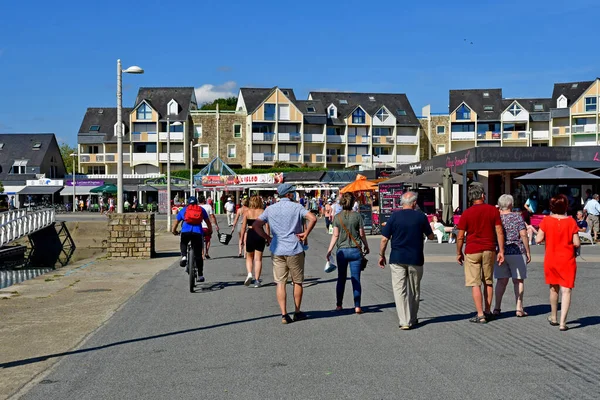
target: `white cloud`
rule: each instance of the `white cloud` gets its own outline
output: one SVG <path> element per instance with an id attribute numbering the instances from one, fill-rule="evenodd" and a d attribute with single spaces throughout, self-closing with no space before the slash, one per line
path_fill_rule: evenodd
<path id="1" fill-rule="evenodd" d="M 233 81 L 229 81 L 219 85 L 205 84 L 199 87 L 195 88 L 195 92 L 197 101 L 199 105 L 204 103 L 211 102 L 218 98 L 222 98 L 233 97 L 237 96 L 237 83 Z"/>

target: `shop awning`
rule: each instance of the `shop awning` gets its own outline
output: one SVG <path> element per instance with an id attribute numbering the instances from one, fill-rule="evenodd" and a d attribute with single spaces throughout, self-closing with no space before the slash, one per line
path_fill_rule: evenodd
<path id="1" fill-rule="evenodd" d="M 76 186 L 75 193 L 76 196 L 85 195 L 89 195 L 91 194 L 90 190 L 94 188 L 94 186 Z M 67 186 L 62 189 L 60 193 L 61 196 L 73 196 L 73 187 L 71 186 Z"/>
<path id="2" fill-rule="evenodd" d="M 18 194 L 21 195 L 48 195 L 53 194 L 64 188 L 61 186 L 27 186 L 21 190 Z"/>
<path id="3" fill-rule="evenodd" d="M 4 186 L 4 192 L 3 192 L 0 194 L 7 195 L 14 195 L 18 193 L 26 187 L 24 186 Z"/>

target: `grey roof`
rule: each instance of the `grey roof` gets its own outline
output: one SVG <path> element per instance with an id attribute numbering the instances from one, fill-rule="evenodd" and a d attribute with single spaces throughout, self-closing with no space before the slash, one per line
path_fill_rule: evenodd
<path id="1" fill-rule="evenodd" d="M 284 173 L 284 181 L 289 183 L 298 182 L 309 182 L 314 181 L 318 182 L 322 179 L 326 172 L 324 171 L 308 171 L 304 172 L 294 172 Z"/>
<path id="2" fill-rule="evenodd" d="M 530 120 L 534 122 L 546 122 L 550 121 L 550 112 L 540 112 L 536 113 L 531 113 L 530 116 Z"/>
<path id="3" fill-rule="evenodd" d="M 338 118 L 327 118 L 327 125 L 332 126 L 345 126 L 345 122 L 342 120 Z"/>
<path id="4" fill-rule="evenodd" d="M 560 118 L 569 117 L 570 115 L 570 109 L 568 108 L 564 108 L 558 109 L 560 108 L 554 108 L 556 109 L 551 109 L 551 113 L 550 113 L 552 118 Z"/>
<path id="5" fill-rule="evenodd" d="M 327 171 L 320 182 L 327 183 L 348 184 L 356 179 L 357 173 L 365 176 L 369 179 L 376 179 L 376 170 L 367 170 L 365 171 Z"/>
<path id="6" fill-rule="evenodd" d="M 323 115 L 324 116 L 307 115 L 309 116 L 304 116 L 304 124 L 320 125 L 327 124 L 327 117 Z"/>
<path id="7" fill-rule="evenodd" d="M 553 106 L 556 107 L 557 100 L 562 94 L 566 97 L 568 101 L 567 105 L 570 106 L 589 88 L 594 81 L 583 81 L 579 82 L 555 83 L 553 92 L 552 97 Z"/>
<path id="8" fill-rule="evenodd" d="M 240 88 L 240 92 L 244 99 L 244 103 L 249 114 L 253 113 L 271 94 L 277 87 L 271 88 Z M 287 96 L 295 105 L 297 102 L 293 89 L 279 88 L 283 92 L 288 92 Z"/>
<path id="9" fill-rule="evenodd" d="M 36 173 L 45 173 L 39 170 L 43 163 L 47 153 L 50 148 L 55 146 L 58 151 L 58 145 L 54 133 L 34 134 L 14 134 L 0 134 L 0 141 L 3 145 L 0 151 L 0 180 L 6 184 L 9 181 L 22 181 L 36 178 Z M 21 160 L 23 159 L 28 160 L 26 170 L 27 174 L 9 174 L 10 170 L 16 160 Z M 61 157 L 58 157 L 59 166 L 58 170 L 64 172 L 64 165 Z M 39 150 L 33 150 L 34 143 L 40 143 Z M 32 167 L 38 171 L 29 173 Z"/>
<path id="10" fill-rule="evenodd" d="M 598 180 L 600 177 L 577 169 L 569 166 L 560 164 L 543 170 L 538 171 L 515 178 L 518 180 L 543 180 L 547 181 L 574 180 L 587 182 L 591 180 Z"/>
<path id="11" fill-rule="evenodd" d="M 501 114 L 505 109 L 502 97 L 502 89 L 466 89 L 464 90 L 450 90 L 449 95 L 449 112 L 452 113 L 464 102 L 469 108 L 476 112 L 480 121 L 499 121 L 501 117 Z M 484 106 L 491 106 L 493 107 L 492 111 L 485 111 Z M 484 97 L 484 93 L 488 93 L 489 97 Z"/>
<path id="12" fill-rule="evenodd" d="M 115 126 L 117 119 L 117 108 L 104 107 L 102 108 L 89 108 L 87 109 L 78 133 L 78 143 L 85 144 L 89 144 L 107 142 L 116 142 L 115 132 Z M 129 134 L 129 116 L 132 108 L 122 108 L 122 120 L 125 126 L 125 135 Z M 90 128 L 95 125 L 100 128 L 96 131 L 91 131 Z M 126 141 L 129 139 L 129 136 L 124 136 Z"/>
<path id="13" fill-rule="evenodd" d="M 508 108 L 515 100 L 530 113 L 538 112 L 549 112 L 552 107 L 552 98 L 514 98 L 512 99 L 504 99 L 504 103 L 505 107 L 504 109 Z M 535 110 L 535 105 L 541 105 L 544 109 L 541 111 Z"/>
<path id="14" fill-rule="evenodd" d="M 324 105 L 321 101 L 317 100 L 297 100 L 296 105 L 304 116 L 304 122 L 307 124 L 314 124 L 321 125 L 327 123 L 326 110 Z M 309 108 L 315 109 L 313 112 L 308 112 Z"/>
<path id="15" fill-rule="evenodd" d="M 166 120 L 167 116 L 173 121 L 184 121 L 188 119 L 190 109 L 195 107 L 195 95 L 193 87 L 143 87 L 139 89 L 134 108 L 136 107 L 144 100 L 148 101 L 152 108 L 158 112 L 160 120 Z M 173 98 L 179 104 L 178 115 L 167 115 L 168 105 Z"/>
<path id="16" fill-rule="evenodd" d="M 419 122 L 407 97 L 405 94 L 377 93 L 330 92 L 310 92 L 309 97 L 315 100 L 320 100 L 326 109 L 331 104 L 335 105 L 338 111 L 338 117 L 344 118 L 351 114 L 357 106 L 361 106 L 365 112 L 372 116 L 384 106 L 395 116 L 398 125 L 413 126 L 419 125 Z M 399 115 L 398 110 L 404 110 L 407 115 Z"/>

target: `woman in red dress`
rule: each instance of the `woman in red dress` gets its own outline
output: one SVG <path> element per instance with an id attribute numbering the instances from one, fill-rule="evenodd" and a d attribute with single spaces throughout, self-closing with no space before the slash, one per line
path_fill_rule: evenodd
<path id="1" fill-rule="evenodd" d="M 574 219 L 566 215 L 569 201 L 565 195 L 560 194 L 550 199 L 550 209 L 552 213 L 549 217 L 544 218 L 540 224 L 536 240 L 538 244 L 545 240 L 546 247 L 544 261 L 544 271 L 546 283 L 550 285 L 550 294 L 551 314 L 547 319 L 551 326 L 559 325 L 562 332 L 567 330 L 566 322 L 571 300 L 571 294 L 574 284 L 576 273 L 576 260 L 575 251 L 580 245 L 577 225 Z M 557 319 L 559 287 L 562 294 L 560 324 Z"/>

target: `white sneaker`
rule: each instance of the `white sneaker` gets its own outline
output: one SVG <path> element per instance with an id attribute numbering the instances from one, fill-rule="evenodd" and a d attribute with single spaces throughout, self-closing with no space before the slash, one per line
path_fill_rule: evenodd
<path id="1" fill-rule="evenodd" d="M 186 256 L 182 256 L 180 261 L 180 265 L 181 267 L 185 267 L 187 262 L 187 258 Z"/>
<path id="2" fill-rule="evenodd" d="M 248 274 L 247 278 L 245 279 L 244 284 L 245 286 L 249 286 L 253 279 L 253 278 L 252 274 Z"/>

